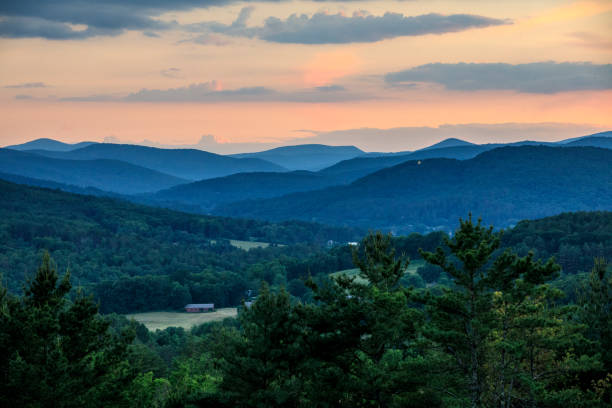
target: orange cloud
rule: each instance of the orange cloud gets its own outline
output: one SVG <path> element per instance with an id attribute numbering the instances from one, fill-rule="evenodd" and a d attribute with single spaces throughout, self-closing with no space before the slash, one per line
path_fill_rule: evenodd
<path id="1" fill-rule="evenodd" d="M 303 80 L 306 85 L 311 86 L 320 86 L 329 85 L 338 79 L 357 72 L 361 63 L 360 59 L 354 53 L 347 51 L 333 51 L 316 54 L 314 58 L 303 67 Z"/>

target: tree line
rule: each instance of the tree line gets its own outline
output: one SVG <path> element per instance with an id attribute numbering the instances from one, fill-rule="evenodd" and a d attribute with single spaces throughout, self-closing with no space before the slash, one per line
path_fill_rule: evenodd
<path id="1" fill-rule="evenodd" d="M 60 278 L 47 255 L 20 297 L 1 291 L 0 340 L 4 352 L 0 357 L 0 405 L 30 406 L 223 407 L 603 407 L 612 403 L 612 346 L 611 341 L 612 273 L 603 258 L 596 258 L 591 270 L 576 286 L 575 301 L 567 302 L 562 291 L 551 284 L 562 269 L 554 259 L 539 259 L 533 252 L 522 255 L 502 245 L 504 235 L 469 218 L 436 249 L 420 251 L 420 257 L 446 274 L 445 283 L 422 288 L 406 287 L 403 282 L 409 260 L 398 253 L 390 236 L 371 232 L 352 255 L 360 280 L 343 274 L 330 279 L 309 279 L 305 282 L 312 295 L 307 302 L 292 296 L 283 288 L 275 289 L 264 283 L 255 302 L 235 319 L 197 327 L 189 332 L 177 328 L 150 333 L 140 325 L 115 315 L 100 317 L 91 298 L 81 294 L 71 301 L 69 275 Z"/>

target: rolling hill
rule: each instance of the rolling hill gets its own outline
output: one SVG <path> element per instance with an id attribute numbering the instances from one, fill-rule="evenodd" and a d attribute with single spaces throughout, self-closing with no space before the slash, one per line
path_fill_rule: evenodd
<path id="1" fill-rule="evenodd" d="M 8 146 L 4 147 L 6 148 L 16 150 L 30 150 L 37 149 L 53 151 L 59 151 L 63 152 L 72 150 L 88 146 L 97 143 L 95 142 L 90 142 L 86 141 L 73 144 L 66 143 L 46 138 L 41 138 L 21 144 Z"/>
<path id="2" fill-rule="evenodd" d="M 285 195 L 291 193 L 321 189 L 328 186 L 340 184 L 335 178 L 320 174 L 306 171 L 295 171 L 293 172 L 278 173 L 270 172 L 240 173 L 224 177 L 205 180 L 180 185 L 146 196 L 154 202 L 170 204 L 179 203 L 178 208 L 184 208 L 184 204 L 193 206 L 204 212 L 212 210 L 216 205 L 229 202 L 250 199 L 267 198 Z"/>
<path id="3" fill-rule="evenodd" d="M 0 180 L 7 181 L 12 183 L 45 188 L 53 190 L 59 190 L 76 194 L 87 195 L 113 197 L 126 198 L 127 196 L 91 187 L 81 187 L 74 185 L 62 183 L 41 179 L 22 176 L 14 174 L 4 173 L 0 173 Z"/>
<path id="4" fill-rule="evenodd" d="M 538 218 L 567 211 L 612 209 L 612 150 L 588 147 L 519 146 L 494 149 L 467 160 L 446 159 L 412 160 L 379 171 L 359 179 L 347 186 L 337 186 L 321 190 L 287 195 L 279 198 L 246 201 L 219 206 L 213 213 L 224 215 L 276 220 L 295 219 L 307 220 L 339 225 L 350 225 L 391 230 L 398 232 L 423 231 L 434 229 L 449 229 L 459 217 L 464 217 L 470 212 L 500 227 L 511 225 L 522 219 Z"/>
<path id="5" fill-rule="evenodd" d="M 500 145 L 458 145 L 438 148 L 427 148 L 414 152 L 403 155 L 388 155 L 376 157 L 359 157 L 343 161 L 320 171 L 323 174 L 334 177 L 346 183 L 351 182 L 370 173 L 408 161 L 413 160 L 420 160 L 432 158 L 449 158 L 461 160 L 470 159 L 481 153 L 492 149 Z"/>
<path id="6" fill-rule="evenodd" d="M 603 148 L 612 149 L 612 137 L 598 136 L 590 136 L 570 142 L 566 143 L 565 146 L 588 146 L 599 147 Z"/>
<path id="7" fill-rule="evenodd" d="M 605 131 L 601 132 L 589 135 L 572 138 L 562 140 L 556 143 L 559 144 L 568 144 L 568 143 L 592 137 L 603 137 L 612 138 L 612 131 Z"/>
<path id="8" fill-rule="evenodd" d="M 451 147 L 468 146 L 473 146 L 474 144 L 475 143 L 468 142 L 460 139 L 454 138 L 449 138 L 429 146 L 419 150 L 419 151 Z"/>
<path id="9" fill-rule="evenodd" d="M 317 144 L 303 144 L 305 145 L 285 146 L 276 148 L 260 152 L 236 154 L 230 156 L 238 158 L 257 158 L 271 162 L 290 170 L 318 170 L 332 165 L 338 162 L 356 157 L 364 154 L 363 151 L 354 146 L 332 146 Z"/>
<path id="10" fill-rule="evenodd" d="M 102 143 L 88 146 L 68 152 L 56 152 L 44 150 L 35 150 L 30 152 L 41 156 L 72 160 L 84 160 L 107 159 L 118 160 L 140 166 L 180 178 L 191 180 L 198 180 L 224 176 L 235 173 L 261 171 L 285 171 L 284 167 L 256 158 L 233 158 L 195 149 L 164 149 L 135 145 Z"/>
<path id="11" fill-rule="evenodd" d="M 612 148 L 612 132 L 603 132 L 597 134 L 555 142 L 523 141 L 505 144 L 493 143 L 477 145 L 458 139 L 451 138 L 413 152 L 397 153 L 373 153 L 340 162 L 322 170 L 321 173 L 332 176 L 346 183 L 350 182 L 373 172 L 411 160 L 420 160 L 434 158 L 448 158 L 462 160 L 470 159 L 481 153 L 494 149 L 506 146 L 587 146 L 607 148 Z"/>
<path id="12" fill-rule="evenodd" d="M 186 182 L 186 180 L 146 168 L 116 160 L 67 160 L 51 158 L 9 149 L 0 149 L 0 172 L 31 178 L 39 179 L 81 187 L 93 187 L 102 190 L 124 194 L 131 194 L 151 192 L 170 187 Z"/>

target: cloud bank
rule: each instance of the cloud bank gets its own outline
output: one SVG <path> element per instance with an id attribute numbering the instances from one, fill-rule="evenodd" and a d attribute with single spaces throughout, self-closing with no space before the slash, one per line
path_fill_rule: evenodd
<path id="1" fill-rule="evenodd" d="M 341 13 L 331 14 L 320 12 L 310 16 L 303 14 L 294 14 L 283 20 L 275 17 L 269 17 L 260 27 L 247 27 L 246 23 L 253 8 L 243 8 L 238 18 L 230 26 L 214 22 L 190 24 L 187 29 L 197 32 L 206 31 L 230 36 L 256 38 L 270 42 L 304 44 L 332 44 L 374 42 L 404 36 L 417 36 L 429 34 L 441 34 L 462 31 L 470 29 L 509 24 L 509 21 L 468 14 L 443 15 L 434 13 L 416 16 L 405 16 L 399 13 L 388 12 L 381 16 L 370 15 L 366 12 L 354 13 L 351 17 Z"/>
<path id="2" fill-rule="evenodd" d="M 385 74 L 385 80 L 389 85 L 399 86 L 416 82 L 425 82 L 441 84 L 446 88 L 452 90 L 470 91 L 487 90 L 511 90 L 528 93 L 541 93 L 545 94 L 569 91 L 590 90 L 601 90 L 612 89 L 612 64 L 599 65 L 586 62 L 539 62 L 525 64 L 489 63 L 427 64 L 401 71 Z"/>
<path id="3" fill-rule="evenodd" d="M 111 95 L 94 95 L 63 98 L 62 101 L 77 102 L 141 102 L 164 103 L 210 103 L 233 102 L 286 102 L 309 103 L 320 103 L 339 102 L 372 99 L 368 95 L 354 93 L 339 85 L 333 85 L 289 91 L 280 91 L 265 87 L 259 86 L 230 89 L 222 89 L 221 84 L 216 81 L 197 83 L 182 87 L 163 89 L 144 89 L 131 93 L 124 97 Z"/>
<path id="4" fill-rule="evenodd" d="M 170 29 L 183 30 L 194 34 L 193 42 L 219 44 L 223 42 L 210 34 L 222 34 L 227 36 L 253 38 L 276 43 L 319 44 L 336 44 L 360 42 L 374 42 L 397 37 L 447 33 L 506 24 L 510 21 L 468 14 L 455 14 L 451 15 L 431 14 L 412 16 L 389 12 L 381 16 L 370 15 L 366 12 L 357 12 L 350 16 L 320 12 L 310 16 L 305 14 L 293 14 L 285 19 L 274 17 L 267 18 L 262 26 L 248 27 L 247 22 L 252 12 L 252 7 L 244 7 L 235 21 L 231 25 L 212 21 L 183 25 L 175 21 L 161 21 L 157 17 L 167 12 L 226 5 L 237 2 L 233 0 L 211 0 L 207 1 L 189 0 L 164 1 L 160 0 L 108 0 L 103 3 L 91 0 L 59 0 L 51 2 L 43 2 L 32 0 L 0 2 L 0 37 L 17 38 L 39 37 L 54 40 L 67 40 L 84 39 L 97 36 L 116 36 L 127 30 L 137 30 L 150 37 L 158 36 L 157 32 Z"/>

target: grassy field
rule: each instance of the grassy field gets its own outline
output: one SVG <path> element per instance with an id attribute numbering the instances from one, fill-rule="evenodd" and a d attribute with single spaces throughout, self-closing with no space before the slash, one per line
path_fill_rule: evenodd
<path id="1" fill-rule="evenodd" d="M 230 240 L 231 245 L 244 250 L 249 250 L 255 248 L 265 248 L 269 246 L 269 243 L 264 242 L 248 241 L 234 240 Z"/>
<path id="2" fill-rule="evenodd" d="M 132 314 L 125 315 L 128 319 L 132 318 L 137 321 L 144 324 L 149 330 L 154 331 L 158 329 L 162 330 L 168 327 L 181 327 L 185 329 L 189 329 L 193 326 L 208 322 L 219 320 L 229 317 L 235 317 L 237 314 L 237 308 L 224 308 L 208 313 L 167 312 L 152 312 Z"/>
<path id="3" fill-rule="evenodd" d="M 359 273 L 359 269 L 355 268 L 353 269 L 342 270 L 329 275 L 334 276 L 345 275 L 352 276 L 356 276 L 356 283 L 367 283 L 367 281 L 357 276 Z M 421 258 L 416 260 L 411 260 L 409 265 L 406 271 L 406 274 L 416 274 L 419 267 L 423 266 L 425 262 Z"/>

